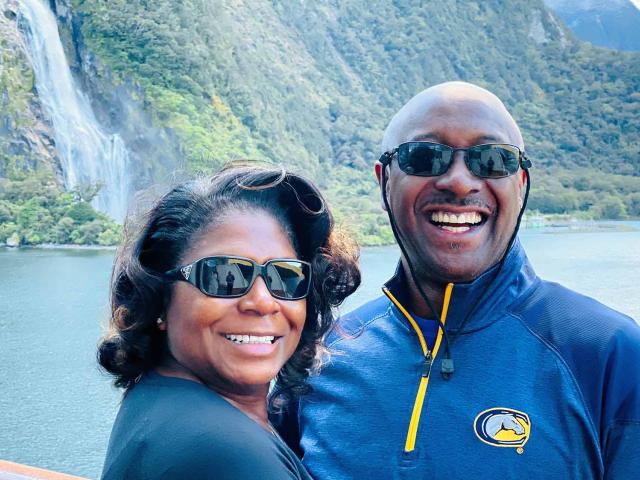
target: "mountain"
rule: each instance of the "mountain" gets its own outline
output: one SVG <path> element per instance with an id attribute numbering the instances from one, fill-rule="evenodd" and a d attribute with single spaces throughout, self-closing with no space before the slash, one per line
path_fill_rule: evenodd
<path id="1" fill-rule="evenodd" d="M 640 51 L 640 2 L 629 0 L 544 0 L 547 6 L 555 12 L 579 38 L 595 45 L 619 50 Z"/>
<path id="2" fill-rule="evenodd" d="M 534 165 L 531 207 L 546 212 L 580 211 L 590 217 L 640 215 L 640 124 L 640 53 L 605 50 L 579 41 L 539 0 L 364 1 L 360 0 L 323 1 L 287 0 L 267 2 L 208 0 L 109 0 L 51 0 L 74 77 L 89 97 L 97 118 L 108 132 L 121 136 L 133 157 L 129 173 L 136 188 L 155 182 L 169 183 L 174 177 L 211 171 L 230 159 L 247 157 L 282 163 L 313 177 L 327 193 L 340 220 L 350 223 L 365 244 L 390 242 L 392 237 L 381 209 L 372 170 L 386 122 L 402 104 L 421 89 L 446 80 L 467 80 L 488 88 L 502 98 L 521 126 Z M 35 106 L 38 96 L 27 68 L 0 84 L 17 113 L 23 110 L 17 98 L 24 93 Z M 60 186 L 60 168 L 52 156 L 46 163 Z M 25 171 L 35 171 L 26 160 L 14 155 L 11 161 Z M 35 123 L 26 120 L 24 131 L 33 131 Z M 5 14 L 0 21 L 11 24 L 11 14 Z M 11 0 L 0 0 L 11 13 Z"/>

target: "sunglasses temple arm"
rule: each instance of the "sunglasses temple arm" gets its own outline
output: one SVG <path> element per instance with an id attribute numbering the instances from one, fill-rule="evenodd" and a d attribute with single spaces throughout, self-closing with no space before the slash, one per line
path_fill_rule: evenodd
<path id="1" fill-rule="evenodd" d="M 195 283 L 196 274 L 196 264 L 191 264 L 189 265 L 175 268 L 166 272 L 162 275 L 165 280 L 178 281 L 185 281 L 193 285 L 197 284 Z M 186 272 L 186 277 L 183 269 L 188 268 Z"/>
<path id="2" fill-rule="evenodd" d="M 379 161 L 382 165 L 384 167 L 390 165 L 394 155 L 398 152 L 398 148 L 396 148 L 390 151 L 386 152 L 385 152 L 380 156 Z"/>
<path id="3" fill-rule="evenodd" d="M 528 170 L 532 167 L 532 163 L 530 159 L 523 153 L 522 154 L 520 160 L 520 165 L 524 170 Z"/>
<path id="4" fill-rule="evenodd" d="M 176 268 L 166 272 L 162 274 L 162 278 L 166 280 L 174 281 L 177 280 L 185 280 L 183 275 L 180 273 L 180 269 Z"/>

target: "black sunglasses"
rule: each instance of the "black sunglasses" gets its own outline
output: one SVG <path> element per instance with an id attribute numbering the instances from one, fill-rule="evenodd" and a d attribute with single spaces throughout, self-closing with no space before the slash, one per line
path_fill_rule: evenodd
<path id="1" fill-rule="evenodd" d="M 229 298 L 240 297 L 246 294 L 251 288 L 257 276 L 262 276 L 269 291 L 274 298 L 285 300 L 296 300 L 304 298 L 308 295 L 311 282 L 311 264 L 295 259 L 272 259 L 261 265 L 248 258 L 224 255 L 201 258 L 188 265 L 175 268 L 165 273 L 165 277 L 169 280 L 181 280 L 190 283 L 198 288 L 204 294 L 212 297 Z"/>
<path id="2" fill-rule="evenodd" d="M 391 151 L 383 153 L 379 161 L 384 166 L 389 165 L 396 154 L 399 167 L 405 174 L 417 176 L 438 176 L 444 174 L 451 165 L 455 152 L 460 151 L 466 152 L 464 159 L 467 168 L 476 176 L 482 178 L 501 178 L 515 174 L 521 166 L 524 170 L 531 167 L 531 161 L 527 159 L 525 153 L 516 146 L 507 144 L 483 144 L 465 148 L 454 148 L 439 143 L 413 141 L 401 144 Z"/>

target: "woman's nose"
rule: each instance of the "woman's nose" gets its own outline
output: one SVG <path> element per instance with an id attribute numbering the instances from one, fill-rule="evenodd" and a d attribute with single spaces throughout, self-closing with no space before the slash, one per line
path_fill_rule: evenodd
<path id="1" fill-rule="evenodd" d="M 243 311 L 250 312 L 254 312 L 262 316 L 273 314 L 278 312 L 280 308 L 280 305 L 277 300 L 271 294 L 262 276 L 258 276 L 255 280 L 249 291 L 244 296 L 240 297 L 239 308 Z"/>

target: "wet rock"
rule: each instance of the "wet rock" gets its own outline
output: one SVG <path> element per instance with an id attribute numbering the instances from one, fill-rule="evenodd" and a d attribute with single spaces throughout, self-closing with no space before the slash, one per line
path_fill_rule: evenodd
<path id="1" fill-rule="evenodd" d="M 17 232 L 15 232 L 10 236 L 8 237 L 5 243 L 7 247 L 16 247 L 20 246 L 20 237 Z"/>
<path id="2" fill-rule="evenodd" d="M 3 75 L 0 79 L 0 151 L 3 155 L 3 167 L 7 166 L 7 160 L 11 163 L 13 171 L 20 171 L 27 175 L 33 172 L 49 171 L 58 180 L 58 186 L 62 185 L 59 162 L 50 125 L 43 111 L 43 106 L 33 90 L 33 71 L 25 50 L 25 45 L 16 24 L 19 11 L 17 2 L 13 0 L 0 0 L 0 39 L 0 53 Z M 0 168 L 0 178 L 9 173 L 4 168 Z"/>

